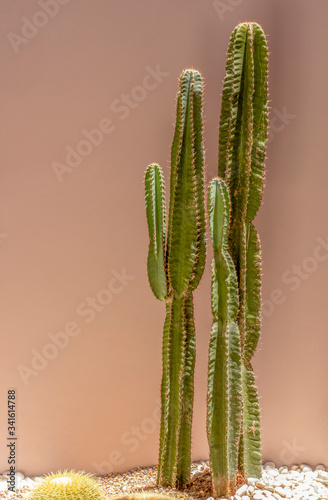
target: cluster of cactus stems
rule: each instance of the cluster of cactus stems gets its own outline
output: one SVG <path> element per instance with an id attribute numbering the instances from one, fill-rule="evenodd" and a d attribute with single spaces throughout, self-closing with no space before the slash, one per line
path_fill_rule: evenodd
<path id="1" fill-rule="evenodd" d="M 233 30 L 228 50 L 219 131 L 219 164 L 218 177 L 211 182 L 208 195 L 209 224 L 214 256 L 212 267 L 212 307 L 213 321 L 209 350 L 207 409 L 207 430 L 214 495 L 228 495 L 234 492 L 240 480 L 248 476 L 261 477 L 260 413 L 257 391 L 251 361 L 257 346 L 261 324 L 260 312 L 261 294 L 261 253 L 259 237 L 252 222 L 261 204 L 264 178 L 264 166 L 268 119 L 268 56 L 266 38 L 260 26 L 255 23 L 242 23 Z M 148 275 L 151 288 L 155 296 L 166 304 L 166 316 L 163 335 L 163 369 L 161 389 L 161 419 L 158 482 L 164 486 L 185 487 L 190 475 L 194 369 L 195 363 L 195 333 L 193 307 L 193 292 L 198 285 L 203 274 L 206 256 L 204 190 L 204 158 L 202 136 L 202 100 L 203 84 L 201 75 L 196 70 L 186 70 L 181 75 L 177 103 L 177 118 L 171 156 L 170 198 L 167 232 L 166 223 L 164 181 L 161 168 L 155 163 L 148 166 L 145 178 L 146 208 L 150 240 L 148 256 Z"/>
<path id="2" fill-rule="evenodd" d="M 212 302 L 213 324 L 210 338 L 208 372 L 207 429 L 208 440 L 209 444 L 213 489 L 216 494 L 223 495 L 235 489 L 238 466 L 238 460 L 242 404 L 241 392 L 242 388 L 241 379 L 241 350 L 239 329 L 237 323 L 239 307 L 238 282 L 234 264 L 228 250 L 228 241 L 230 210 L 230 199 L 227 187 L 223 180 L 219 178 L 212 181 L 209 189 L 208 204 L 210 228 L 214 257 L 212 265 Z"/>
<path id="3" fill-rule="evenodd" d="M 166 316 L 163 335 L 163 368 L 161 388 L 161 420 L 158 480 L 161 485 L 183 488 L 190 478 L 191 448 L 191 432 L 194 392 L 195 332 L 193 306 L 193 292 L 198 285 L 204 271 L 206 251 L 205 229 L 204 174 L 204 152 L 202 134 L 202 104 L 203 82 L 199 72 L 188 69 L 181 74 L 178 93 L 176 124 L 171 154 L 170 194 L 167 235 L 164 184 L 162 169 L 156 164 L 149 165 L 146 171 L 145 182 L 146 209 L 150 240 L 147 266 L 150 285 L 156 298 L 166 303 Z"/>
<path id="4" fill-rule="evenodd" d="M 214 252 L 212 291 L 212 307 L 214 319 L 210 343 L 207 427 L 214 494 L 226 495 L 234 491 L 238 474 L 242 477 L 261 477 L 260 413 L 257 391 L 251 361 L 257 346 L 261 324 L 261 252 L 259 236 L 252 222 L 261 204 L 264 178 L 264 166 L 268 119 L 268 56 L 266 38 L 260 26 L 254 23 L 242 23 L 236 27 L 232 34 L 228 51 L 219 130 L 219 178 L 212 181 L 209 201 L 210 223 Z"/>

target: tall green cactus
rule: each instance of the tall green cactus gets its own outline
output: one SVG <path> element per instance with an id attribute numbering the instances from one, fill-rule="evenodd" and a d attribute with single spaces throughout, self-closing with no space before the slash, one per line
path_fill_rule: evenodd
<path id="1" fill-rule="evenodd" d="M 260 316 L 261 288 L 261 251 L 259 237 L 252 222 L 261 204 L 264 176 L 265 145 L 267 136 L 268 114 L 268 55 L 266 39 L 261 27 L 255 23 L 242 23 L 236 27 L 232 34 L 228 51 L 220 121 L 219 152 L 219 175 L 226 183 L 231 197 L 231 212 L 228 242 L 228 250 L 231 256 L 236 270 L 239 294 L 239 308 L 237 320 L 239 329 L 242 361 L 241 368 L 242 421 L 239 445 L 239 469 L 246 476 L 261 477 L 261 455 L 259 405 L 251 359 L 256 349 L 260 333 L 261 320 Z"/>
<path id="2" fill-rule="evenodd" d="M 165 229 L 165 203 L 163 175 L 159 166 L 153 163 L 147 168 L 145 180 L 146 209 L 150 240 L 148 258 L 148 275 L 151 288 L 157 298 L 166 302 L 166 316 L 163 335 L 163 369 L 161 389 L 161 420 L 158 480 L 161 485 L 183 487 L 189 481 L 191 456 L 191 429 L 194 392 L 193 388 L 195 357 L 195 332 L 193 312 L 193 291 L 198 285 L 204 270 L 206 249 L 205 236 L 204 179 L 204 158 L 202 132 L 202 98 L 203 86 L 201 74 L 194 70 L 186 70 L 181 74 L 177 103 L 177 119 L 171 154 L 170 200 L 167 235 Z"/>
<path id="3" fill-rule="evenodd" d="M 214 257 L 212 267 L 212 312 L 214 318 L 210 341 L 209 354 L 207 410 L 207 432 L 210 450 L 210 459 L 214 494 L 219 496 L 232 493 L 235 489 L 238 470 L 238 454 L 240 434 L 241 414 L 241 350 L 239 332 L 236 320 L 239 306 L 237 276 L 233 262 L 227 250 L 230 209 L 230 202 L 228 190 L 223 180 L 215 178 L 210 185 L 208 202 L 211 236 L 213 245 Z"/>

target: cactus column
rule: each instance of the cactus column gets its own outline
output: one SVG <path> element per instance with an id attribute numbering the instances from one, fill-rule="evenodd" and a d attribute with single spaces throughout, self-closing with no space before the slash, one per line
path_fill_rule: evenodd
<path id="1" fill-rule="evenodd" d="M 261 253 L 259 237 L 252 222 L 261 204 L 264 174 L 265 147 L 267 135 L 268 113 L 268 56 L 266 38 L 260 26 L 255 23 L 242 23 L 236 27 L 232 34 L 228 51 L 220 121 L 219 152 L 219 175 L 227 184 L 231 200 L 231 215 L 228 242 L 228 249 L 236 269 L 239 293 L 239 308 L 237 320 L 240 335 L 242 362 L 241 368 L 242 398 L 243 411 L 239 449 L 239 467 L 243 475 L 257 477 L 261 476 L 261 453 L 259 407 L 257 391 L 251 361 L 257 345 L 260 332 Z"/>
<path id="2" fill-rule="evenodd" d="M 239 306 L 237 276 L 231 257 L 227 251 L 230 209 L 230 202 L 228 190 L 223 180 L 215 178 L 210 185 L 208 205 L 209 209 L 210 229 L 213 246 L 214 257 L 212 267 L 212 312 L 214 318 L 210 341 L 209 354 L 207 410 L 207 430 L 210 452 L 210 458 L 214 496 L 231 495 L 235 491 L 238 469 L 238 450 L 240 435 L 241 411 L 241 352 L 239 332 L 236 320 Z"/>
<path id="3" fill-rule="evenodd" d="M 198 285 L 204 271 L 206 248 L 205 235 L 204 180 L 204 157 L 202 135 L 202 99 L 203 85 L 201 76 L 196 70 L 186 70 L 181 74 L 177 103 L 177 119 L 171 155 L 170 200 L 167 236 L 165 225 L 165 208 L 163 175 L 159 166 L 153 163 L 147 168 L 145 180 L 146 208 L 150 240 L 148 258 L 148 275 L 151 288 L 157 298 L 166 303 L 166 316 L 163 335 L 163 369 L 161 389 L 161 420 L 158 480 L 161 485 L 183 487 L 189 481 L 191 454 L 191 431 L 193 404 L 193 389 L 195 354 L 195 335 L 192 293 Z"/>

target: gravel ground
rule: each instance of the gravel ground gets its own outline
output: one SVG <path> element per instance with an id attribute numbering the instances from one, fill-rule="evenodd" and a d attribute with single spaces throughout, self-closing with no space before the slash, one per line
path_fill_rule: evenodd
<path id="1" fill-rule="evenodd" d="M 319 465 L 314 469 L 305 464 L 295 465 L 289 468 L 285 466 L 277 469 L 273 462 L 267 462 L 263 467 L 262 479 L 248 478 L 247 483 L 240 486 L 236 494 L 226 500 L 282 500 L 286 499 L 309 500 L 328 500 L 328 473 L 324 465 Z M 163 493 L 170 494 L 179 500 L 212 499 L 210 471 L 207 462 L 201 461 L 192 464 L 190 484 L 185 492 L 180 492 L 174 489 L 166 488 L 160 488 L 156 486 L 157 467 L 138 468 L 122 474 L 111 474 L 99 477 L 102 486 L 109 497 L 123 498 L 130 494 L 143 492 L 152 493 Z M 42 478 L 27 478 L 21 473 L 16 473 L 16 493 L 7 492 L 7 478 L 5 472 L 0 478 L 0 499 L 20 500 L 28 498 L 29 490 L 39 482 Z M 133 500 L 132 494 L 129 500 Z"/>

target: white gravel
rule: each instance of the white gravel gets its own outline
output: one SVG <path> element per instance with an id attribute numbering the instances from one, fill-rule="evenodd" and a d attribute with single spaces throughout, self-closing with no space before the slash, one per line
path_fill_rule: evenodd
<path id="1" fill-rule="evenodd" d="M 324 465 L 317 465 L 313 470 L 308 464 L 294 465 L 288 469 L 287 465 L 276 469 L 274 462 L 267 462 L 263 467 L 263 472 L 261 480 L 254 478 L 248 478 L 247 483 L 240 487 L 234 496 L 226 499 L 222 496 L 220 500 L 282 500 L 286 499 L 309 500 L 328 500 L 328 473 Z M 38 483 L 41 479 L 40 477 L 33 478 L 25 477 L 21 472 L 16 472 L 16 493 L 8 492 L 7 485 L 8 472 L 4 472 L 0 477 L 0 499 L 26 499 L 31 488 Z M 208 462 L 202 462 L 202 465 L 194 464 L 192 468 L 195 474 L 199 475 L 200 471 L 205 472 Z M 111 477 L 102 478 L 103 482 L 111 482 Z M 206 500 L 214 500 L 211 496 Z M 174 496 L 177 492 L 172 492 Z"/>
<path id="2" fill-rule="evenodd" d="M 309 500 L 328 500 L 328 473 L 324 465 L 317 465 L 314 470 L 308 464 L 295 465 L 290 468 L 284 466 L 277 469 L 273 462 L 267 462 L 263 468 L 262 478 L 260 480 L 253 478 L 248 478 L 247 483 L 239 488 L 234 496 L 230 500 L 279 500 L 286 499 Z"/>

